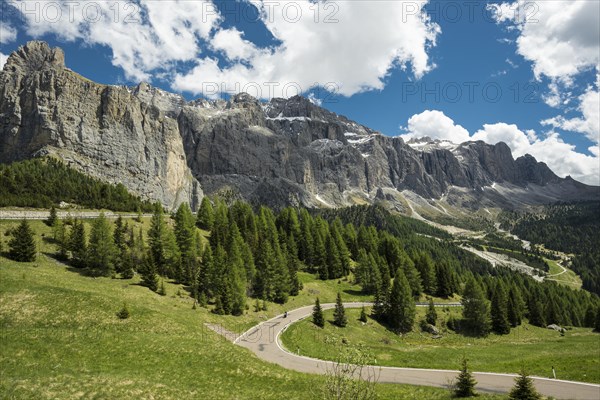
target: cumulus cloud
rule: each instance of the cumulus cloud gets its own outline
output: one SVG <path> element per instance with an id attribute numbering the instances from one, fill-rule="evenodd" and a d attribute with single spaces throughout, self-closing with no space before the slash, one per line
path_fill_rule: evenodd
<path id="1" fill-rule="evenodd" d="M 258 9 L 259 20 L 272 35 L 277 43 L 267 48 L 262 48 L 251 42 L 238 29 L 220 26 L 223 20 L 212 0 L 189 1 L 185 0 L 116 0 L 112 2 L 73 2 L 62 0 L 52 2 L 51 18 L 40 18 L 40 12 L 29 12 L 49 5 L 35 0 L 15 0 L 9 4 L 20 10 L 29 10 L 23 13 L 27 33 L 34 37 L 53 34 L 67 41 L 82 40 L 89 45 L 102 45 L 112 49 L 112 64 L 123 69 L 127 78 L 134 80 L 150 80 L 152 76 L 165 76 L 176 90 L 211 96 L 216 93 L 248 91 L 262 98 L 278 96 L 287 97 L 306 92 L 316 85 L 347 96 L 367 90 L 384 89 L 386 77 L 393 68 L 403 68 L 418 78 L 433 68 L 428 55 L 429 47 L 434 46 L 440 28 L 420 13 L 426 2 L 418 5 L 412 1 L 397 1 L 375 6 L 367 1 L 283 1 L 251 0 L 236 5 L 237 18 L 247 18 L 241 4 Z M 178 61 L 190 64 L 194 67 L 183 71 L 177 68 Z M 226 62 L 216 56 L 206 55 L 207 49 L 222 56 Z"/>
<path id="2" fill-rule="evenodd" d="M 377 6 L 365 1 L 326 2 L 322 0 L 314 2 L 280 1 L 276 3 L 262 0 L 254 2 L 260 10 L 262 22 L 280 44 L 273 47 L 258 49 L 249 43 L 243 42 L 237 32 L 219 31 L 212 42 L 214 47 L 223 51 L 227 58 L 239 58 L 247 61 L 221 66 L 216 59 L 202 58 L 191 71 L 177 75 L 174 81 L 174 88 L 198 94 L 207 94 L 207 82 L 213 82 L 217 88 L 227 85 L 235 91 L 258 85 L 257 90 L 262 92 L 259 97 L 287 97 L 308 90 L 316 84 L 346 96 L 367 90 L 384 89 L 384 80 L 394 66 L 407 69 L 418 79 L 432 68 L 427 52 L 429 47 L 435 45 L 436 37 L 440 31 L 439 26 L 418 14 L 406 12 L 408 6 L 415 7 L 415 2 L 396 1 Z M 236 43 L 240 50 L 232 48 Z"/>
<path id="3" fill-rule="evenodd" d="M 52 2 L 51 6 L 42 2 L 30 0 L 16 0 L 8 4 L 19 10 L 28 10 L 22 14 L 26 24 L 26 31 L 31 36 L 38 37 L 48 34 L 53 34 L 67 41 L 81 40 L 90 45 L 101 45 L 109 47 L 112 51 L 112 61 L 115 66 L 122 68 L 128 78 L 138 80 L 149 80 L 154 70 L 168 70 L 171 64 L 178 61 L 194 61 L 200 52 L 200 42 L 208 38 L 220 20 L 211 0 L 186 1 L 182 0 L 156 1 L 150 0 L 103 2 L 94 2 L 89 4 L 64 0 Z"/>
<path id="4" fill-rule="evenodd" d="M 436 110 L 426 110 L 421 113 L 413 115 L 408 121 L 407 127 L 403 129 L 408 132 L 400 137 L 407 141 L 413 138 L 429 137 L 433 139 L 447 140 L 456 143 L 462 143 L 471 139 L 468 131 L 460 125 L 455 124 L 453 120 L 440 111 Z"/>
<path id="5" fill-rule="evenodd" d="M 413 115 L 408 121 L 408 126 L 404 129 L 407 133 L 400 136 L 405 140 L 427 136 L 433 139 L 447 140 L 457 143 L 480 140 L 492 144 L 504 141 L 511 149 L 515 158 L 527 154 L 531 154 L 539 161 L 543 161 L 558 175 L 563 177 L 570 175 L 575 179 L 589 184 L 600 185 L 600 162 L 598 146 L 590 147 L 590 152 L 594 155 L 589 155 L 578 152 L 575 146 L 564 142 L 556 132 L 551 131 L 541 138 L 532 130 L 522 131 L 517 125 L 504 123 L 486 124 L 472 135 L 464 128 L 456 123 L 442 112 L 435 110 L 427 110 L 421 113 Z"/>
<path id="6" fill-rule="evenodd" d="M 517 52 L 532 63 L 534 72 L 537 77 L 543 75 L 552 78 L 568 79 L 586 69 L 597 66 L 599 62 L 600 32 L 600 1 L 575 0 L 532 2 L 528 0 L 517 0 L 516 2 L 490 6 L 495 8 L 495 17 L 498 22 L 507 22 L 520 31 L 517 41 Z"/>
<path id="7" fill-rule="evenodd" d="M 12 42 L 16 39 L 17 33 L 16 29 L 4 21 L 3 20 L 1 25 L 0 23 L 0 44 L 7 44 Z"/>
<path id="8" fill-rule="evenodd" d="M 588 139 L 597 144 L 600 142 L 600 93 L 598 89 L 591 87 L 583 94 L 579 98 L 579 105 L 578 110 L 581 114 L 581 117 L 568 118 L 561 116 L 555 117 L 542 121 L 542 124 L 566 130 L 585 134 Z"/>
<path id="9" fill-rule="evenodd" d="M 558 175 L 564 177 L 569 175 L 576 179 L 589 184 L 600 185 L 600 160 L 597 153 L 593 156 L 577 152 L 575 146 L 564 142 L 556 132 L 550 132 L 543 138 L 538 138 L 533 131 L 523 132 L 517 126 L 503 123 L 486 124 L 472 136 L 473 140 L 482 140 L 491 144 L 505 141 L 511 149 L 515 158 L 529 153 L 538 160 L 544 162 Z"/>

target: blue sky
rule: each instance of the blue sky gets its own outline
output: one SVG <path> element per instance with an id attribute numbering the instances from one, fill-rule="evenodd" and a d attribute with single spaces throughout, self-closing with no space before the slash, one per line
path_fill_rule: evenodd
<path id="1" fill-rule="evenodd" d="M 2 5 L 0 61 L 21 45 L 35 37 L 64 48 L 68 67 L 100 83 L 134 85 L 143 80 L 169 91 L 181 93 L 187 98 L 228 96 L 226 92 L 242 90 L 264 97 L 294 95 L 298 90 L 329 109 L 389 135 L 402 135 L 406 139 L 425 135 L 457 142 L 473 139 L 507 142 L 516 156 L 529 153 L 546 163 L 561 176 L 570 175 L 587 183 L 598 184 L 600 164 L 598 156 L 598 83 L 600 6 L 598 1 L 517 1 L 508 3 L 435 1 L 266 1 L 168 1 L 144 0 L 79 3 L 24 1 L 15 0 Z"/>

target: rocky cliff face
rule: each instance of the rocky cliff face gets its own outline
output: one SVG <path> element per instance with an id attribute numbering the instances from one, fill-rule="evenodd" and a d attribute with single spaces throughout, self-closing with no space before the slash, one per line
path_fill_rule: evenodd
<path id="1" fill-rule="evenodd" d="M 65 68 L 63 53 L 40 42 L 32 42 L 11 56 L 0 77 L 0 163 L 48 153 L 59 156 L 90 174 L 113 182 L 120 181 L 135 192 L 170 205 L 183 201 L 196 202 L 201 193 L 198 182 L 206 194 L 221 193 L 272 206 L 297 205 L 329 207 L 384 201 L 397 209 L 406 209 L 406 199 L 440 200 L 462 207 L 498 206 L 507 207 L 556 201 L 599 198 L 599 190 L 558 176 L 529 155 L 514 160 L 508 146 L 502 143 L 492 146 L 479 141 L 457 144 L 421 139 L 406 143 L 400 138 L 388 137 L 315 105 L 305 98 L 275 99 L 265 104 L 243 93 L 228 100 L 186 102 L 184 98 L 143 84 L 133 88 L 106 86 L 93 83 Z"/>
<path id="2" fill-rule="evenodd" d="M 202 194 L 198 183 L 188 168 L 174 110 L 180 97 L 159 93 L 143 84 L 133 90 L 122 87 L 106 86 L 92 82 L 65 68 L 63 52 L 59 49 L 52 49 L 44 42 L 30 42 L 11 55 L 0 75 L 0 162 L 8 162 L 41 155 L 53 155 L 61 158 L 73 166 L 93 176 L 112 182 L 121 182 L 133 192 L 148 198 L 155 199 L 172 206 L 184 201 L 194 204 Z"/>

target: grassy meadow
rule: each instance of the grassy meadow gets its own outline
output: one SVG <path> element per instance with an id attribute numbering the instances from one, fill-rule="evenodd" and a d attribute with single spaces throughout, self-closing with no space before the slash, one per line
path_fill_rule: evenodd
<path id="1" fill-rule="evenodd" d="M 600 383 L 600 335 L 586 328 L 573 328 L 562 337 L 558 332 L 525 324 L 513 329 L 509 335 L 490 335 L 486 338 L 475 338 L 467 337 L 442 329 L 441 338 L 433 339 L 430 334 L 420 332 L 416 325 L 411 333 L 401 336 L 393 333 L 370 317 L 366 325 L 359 321 L 360 309 L 347 309 L 348 325 L 344 329 L 333 325 L 333 310 L 325 311 L 326 326 L 322 329 L 315 326 L 309 318 L 289 327 L 282 336 L 284 346 L 294 352 L 300 350 L 301 355 L 334 360 L 342 343 L 353 345 L 363 344 L 377 361 L 377 365 L 442 369 L 458 369 L 463 356 L 467 356 L 470 368 L 477 371 L 515 373 L 524 367 L 530 374 L 545 377 L 552 376 L 551 367 L 555 367 L 557 378 L 561 379 Z M 437 310 L 439 322 L 451 314 L 460 315 L 461 308 L 443 308 Z M 417 321 L 424 318 L 425 308 L 417 308 Z"/>
<path id="2" fill-rule="evenodd" d="M 204 323 L 217 323 L 233 330 L 240 331 L 281 311 L 312 303 L 317 294 L 324 301 L 333 301 L 338 290 L 344 292 L 348 300 L 365 298 L 356 294 L 357 288 L 346 282 L 318 282 L 310 274 L 301 274 L 306 286 L 301 295 L 282 306 L 269 303 L 267 311 L 254 312 L 251 299 L 246 315 L 240 317 L 218 316 L 203 308 L 193 309 L 193 302 L 181 286 L 166 281 L 167 296 L 161 296 L 139 285 L 137 276 L 129 280 L 89 277 L 51 257 L 55 246 L 41 236 L 51 237 L 51 230 L 40 221 L 31 221 L 38 238 L 38 260 L 32 263 L 16 263 L 0 255 L 0 398 L 5 399 L 244 399 L 292 399 L 323 398 L 324 377 L 289 371 L 260 360 L 247 350 L 234 345 L 205 327 Z M 423 387 L 380 384 L 377 389 L 381 399 L 451 399 L 448 390 Z M 0 221 L 0 237 L 6 250 L 5 232 L 19 221 Z M 130 319 L 120 320 L 116 315 L 125 302 L 131 314 Z M 499 398 L 489 395 L 482 399 Z"/>

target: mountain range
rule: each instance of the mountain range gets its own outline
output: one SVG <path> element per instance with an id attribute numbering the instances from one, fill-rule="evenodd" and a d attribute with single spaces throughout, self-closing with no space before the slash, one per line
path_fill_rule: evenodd
<path id="1" fill-rule="evenodd" d="M 560 178 L 543 163 L 528 155 L 515 159 L 506 143 L 491 145 L 480 141 L 457 144 L 426 138 L 405 142 L 402 138 L 387 136 L 325 109 L 300 96 L 262 102 L 246 94 L 239 94 L 227 100 L 190 100 L 143 83 L 133 87 L 106 85 L 92 82 L 66 67 L 63 50 L 33 40 L 11 54 L 0 75 L 0 162 L 4 163 L 42 156 L 58 157 L 78 170 L 112 183 L 121 182 L 133 193 L 161 202 L 170 209 L 185 201 L 196 207 L 203 195 L 222 195 L 271 206 L 302 205 L 309 207 L 334 207 L 381 202 L 390 208 L 408 213 L 416 207 L 436 207 L 446 205 L 470 210 L 491 207 L 514 209 L 529 205 L 568 201 L 600 199 L 600 188 L 586 185 L 569 177 Z"/>

